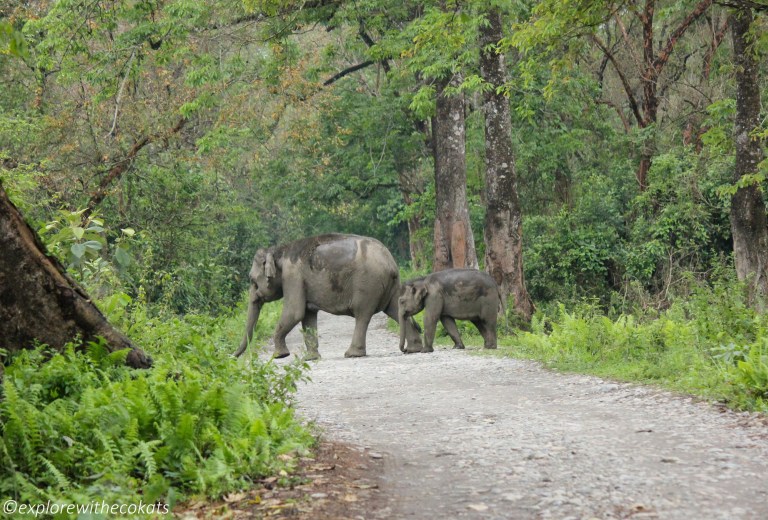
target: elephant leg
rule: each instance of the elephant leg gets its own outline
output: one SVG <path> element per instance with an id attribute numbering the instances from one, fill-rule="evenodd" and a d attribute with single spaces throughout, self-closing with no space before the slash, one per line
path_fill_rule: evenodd
<path id="1" fill-rule="evenodd" d="M 495 313 L 493 318 L 484 322 L 486 330 L 486 335 L 484 335 L 485 344 L 484 347 L 490 349 L 497 349 L 497 321 Z"/>
<path id="2" fill-rule="evenodd" d="M 424 312 L 424 345 L 421 351 L 428 353 L 434 351 L 433 347 L 437 326 L 438 316 L 431 313 Z"/>
<path id="3" fill-rule="evenodd" d="M 320 358 L 317 325 L 318 313 L 315 311 L 305 310 L 305 314 L 302 320 L 302 328 L 307 352 L 304 358 L 306 360 L 315 360 Z"/>
<path id="4" fill-rule="evenodd" d="M 406 334 L 407 342 L 404 353 L 414 353 L 421 352 L 423 347 L 419 327 L 413 317 L 406 319 Z M 397 299 L 395 296 L 391 301 L 389 306 L 384 312 L 397 323 L 399 323 L 399 319 Z"/>
<path id="5" fill-rule="evenodd" d="M 492 324 L 482 319 L 478 319 L 473 321 L 473 323 L 476 327 L 480 333 L 484 340 L 484 348 L 489 349 L 496 349 L 496 328 L 495 323 Z"/>
<path id="6" fill-rule="evenodd" d="M 290 332 L 304 317 L 295 312 L 291 312 L 290 308 L 284 305 L 282 313 L 277 325 L 274 336 L 274 358 L 283 358 L 289 356 L 290 352 L 287 347 L 286 342 L 286 337 Z"/>
<path id="7" fill-rule="evenodd" d="M 372 315 L 368 313 L 355 317 L 355 327 L 351 345 L 345 353 L 345 357 L 361 357 L 366 356 L 366 335 L 370 320 Z"/>
<path id="8" fill-rule="evenodd" d="M 455 321 L 452 317 L 448 316 L 441 316 L 440 320 L 444 327 L 446 331 L 454 342 L 454 349 L 464 349 L 465 347 L 462 341 Z"/>

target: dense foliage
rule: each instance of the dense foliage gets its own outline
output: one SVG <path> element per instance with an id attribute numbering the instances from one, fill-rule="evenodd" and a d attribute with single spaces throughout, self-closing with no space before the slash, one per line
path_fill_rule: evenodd
<path id="1" fill-rule="evenodd" d="M 541 313 L 534 317 L 532 330 L 509 340 L 503 350 L 509 354 L 541 360 L 550 366 L 563 370 L 583 372 L 625 380 L 655 383 L 676 390 L 700 395 L 736 408 L 768 412 L 768 318 L 743 305 L 746 289 L 727 283 L 697 290 L 689 299 L 675 303 L 668 309 L 653 317 L 629 314 L 613 318 L 606 316 L 595 305 L 583 304 L 569 311 L 562 305 L 548 313 Z"/>
<path id="2" fill-rule="evenodd" d="M 83 351 L 73 344 L 63 353 L 51 353 L 43 347 L 17 355 L 5 371 L 0 408 L 0 495 L 25 503 L 89 504 L 94 501 L 121 504 L 166 504 L 171 508 L 177 500 L 189 495 L 220 496 L 228 491 L 242 489 L 261 477 L 287 473 L 314 442 L 289 406 L 295 386 L 304 376 L 305 368 L 300 362 L 281 366 L 254 358 L 244 364 L 231 361 L 232 336 L 241 332 L 239 320 L 190 315 L 182 319 L 147 318 L 144 305 L 132 303 L 125 294 L 116 294 L 101 303 L 115 321 L 124 325 L 134 339 L 151 351 L 156 363 L 151 371 L 132 371 L 123 365 L 126 350 L 110 354 L 101 344 L 89 343 Z M 264 318 L 273 324 L 277 314 L 265 312 Z"/>

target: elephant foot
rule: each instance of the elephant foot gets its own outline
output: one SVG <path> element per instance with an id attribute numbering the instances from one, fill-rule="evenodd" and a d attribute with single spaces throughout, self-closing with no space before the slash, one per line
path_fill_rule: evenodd
<path id="1" fill-rule="evenodd" d="M 497 349 L 497 345 L 493 344 L 495 345 L 487 345 L 483 347 L 486 349 Z"/>
<path id="2" fill-rule="evenodd" d="M 424 353 L 430 353 L 434 352 L 434 351 L 433 347 L 429 346 L 431 347 L 423 346 L 421 352 Z"/>
<path id="3" fill-rule="evenodd" d="M 357 347 L 351 346 L 344 354 L 345 358 L 362 357 L 366 356 L 366 352 L 365 348 L 361 347 Z"/>
<path id="4" fill-rule="evenodd" d="M 275 351 L 273 355 L 273 358 L 279 359 L 287 357 L 290 355 L 290 351 L 286 348 L 282 348 L 284 349 L 275 349 Z"/>
<path id="5" fill-rule="evenodd" d="M 456 349 L 465 349 L 465 346 L 462 344 L 455 344 L 453 348 Z"/>
<path id="6" fill-rule="evenodd" d="M 406 347 L 402 352 L 406 354 L 418 353 L 422 352 L 424 347 L 420 338 L 416 341 L 408 341 Z"/>
<path id="7" fill-rule="evenodd" d="M 318 351 L 307 351 L 303 359 L 306 361 L 319 360 L 321 357 Z"/>

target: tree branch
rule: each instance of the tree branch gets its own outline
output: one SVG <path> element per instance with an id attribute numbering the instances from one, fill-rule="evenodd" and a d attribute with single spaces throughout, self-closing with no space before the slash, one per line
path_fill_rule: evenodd
<path id="1" fill-rule="evenodd" d="M 617 11 L 616 13 L 615 11 L 614 16 L 616 23 L 619 28 L 626 47 L 635 64 L 639 70 L 643 67 L 639 57 L 634 49 L 628 33 L 627 29 Z"/>
<path id="2" fill-rule="evenodd" d="M 166 132 L 147 135 L 135 142 L 125 157 L 113 166 L 102 179 L 95 191 L 92 194 L 81 218 L 84 223 L 99 204 L 103 201 L 107 194 L 109 187 L 127 171 L 140 151 L 149 144 L 160 139 L 165 139 L 179 132 L 187 122 L 186 117 L 181 117 L 174 126 Z"/>
<path id="3" fill-rule="evenodd" d="M 125 85 L 127 81 L 131 71 L 130 67 L 133 60 L 135 56 L 135 49 L 134 49 L 125 67 L 126 68 L 126 72 L 120 85 L 116 100 L 114 113 L 112 125 L 110 131 L 108 132 L 107 137 L 114 135 L 116 129 L 118 116 L 120 105 L 121 100 Z"/>
<path id="4" fill-rule="evenodd" d="M 749 0 L 733 0 L 729 1 L 717 0 L 714 3 L 721 6 L 729 7 L 737 9 L 753 9 L 757 11 L 764 12 L 768 12 L 768 4 L 762 2 L 766 0 L 759 1 Z"/>
<path id="5" fill-rule="evenodd" d="M 715 54 L 725 37 L 728 26 L 728 19 L 726 18 L 720 27 L 715 33 L 711 44 L 704 58 L 703 75 L 704 79 L 709 79 L 711 72 L 711 67 Z"/>
<path id="6" fill-rule="evenodd" d="M 642 123 L 643 118 L 640 112 L 638 104 L 628 80 L 626 76 L 619 66 L 615 57 L 598 36 L 592 35 L 591 37 L 594 42 L 603 52 L 613 65 L 620 79 L 629 101 L 630 107 L 638 123 Z"/>
<path id="7" fill-rule="evenodd" d="M 375 43 L 372 39 L 366 32 L 361 25 L 358 35 L 359 34 L 360 38 L 364 41 L 369 48 L 374 47 Z M 386 73 L 390 72 L 389 60 L 385 59 L 380 62 Z"/>
<path id="8" fill-rule="evenodd" d="M 691 24 L 699 18 L 712 4 L 712 0 L 702 0 L 694 9 L 673 32 L 669 37 L 665 46 L 659 53 L 653 62 L 653 66 L 658 76 L 668 61 L 672 51 L 680 37 L 687 31 Z"/>
<path id="9" fill-rule="evenodd" d="M 339 72 L 324 82 L 322 86 L 328 86 L 337 81 L 345 76 L 354 72 L 372 65 L 376 62 L 369 60 L 343 70 Z"/>
<path id="10" fill-rule="evenodd" d="M 626 133 L 628 134 L 630 131 L 630 126 L 629 122 L 619 106 L 617 106 L 614 102 L 607 100 L 600 100 L 600 99 L 595 101 L 599 104 L 604 104 L 613 108 L 616 112 L 620 118 L 623 124 Z"/>

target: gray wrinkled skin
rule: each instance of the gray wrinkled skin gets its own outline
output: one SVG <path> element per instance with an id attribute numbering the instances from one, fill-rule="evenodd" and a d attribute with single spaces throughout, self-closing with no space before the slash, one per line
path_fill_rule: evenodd
<path id="1" fill-rule="evenodd" d="M 454 343 L 454 348 L 463 349 L 464 345 L 459 334 L 455 320 L 470 320 L 484 338 L 484 348 L 495 349 L 497 345 L 497 313 L 502 309 L 498 286 L 489 274 L 473 269 L 448 269 L 405 282 L 398 300 L 401 328 L 400 347 L 402 351 L 405 341 L 405 329 L 403 325 L 406 319 L 424 310 L 424 351 L 432 352 L 437 322 L 441 322 Z"/>
<path id="2" fill-rule="evenodd" d="M 385 246 L 375 239 L 355 235 L 328 234 L 301 239 L 281 246 L 257 250 L 250 273 L 249 307 L 245 334 L 235 356 L 240 356 L 251 342 L 262 304 L 283 298 L 283 309 L 274 334 L 275 358 L 290 356 L 285 340 L 287 334 L 301 321 L 303 329 L 306 348 L 306 359 L 320 358 L 317 334 L 317 314 L 320 310 L 336 315 L 354 316 L 356 323 L 351 343 L 345 357 L 361 357 L 366 355 L 366 334 L 371 317 L 378 312 L 384 312 L 393 319 L 398 320 L 399 270 L 391 254 Z M 404 324 L 404 333 L 408 338 L 407 352 L 421 352 L 421 340 L 413 319 Z"/>

